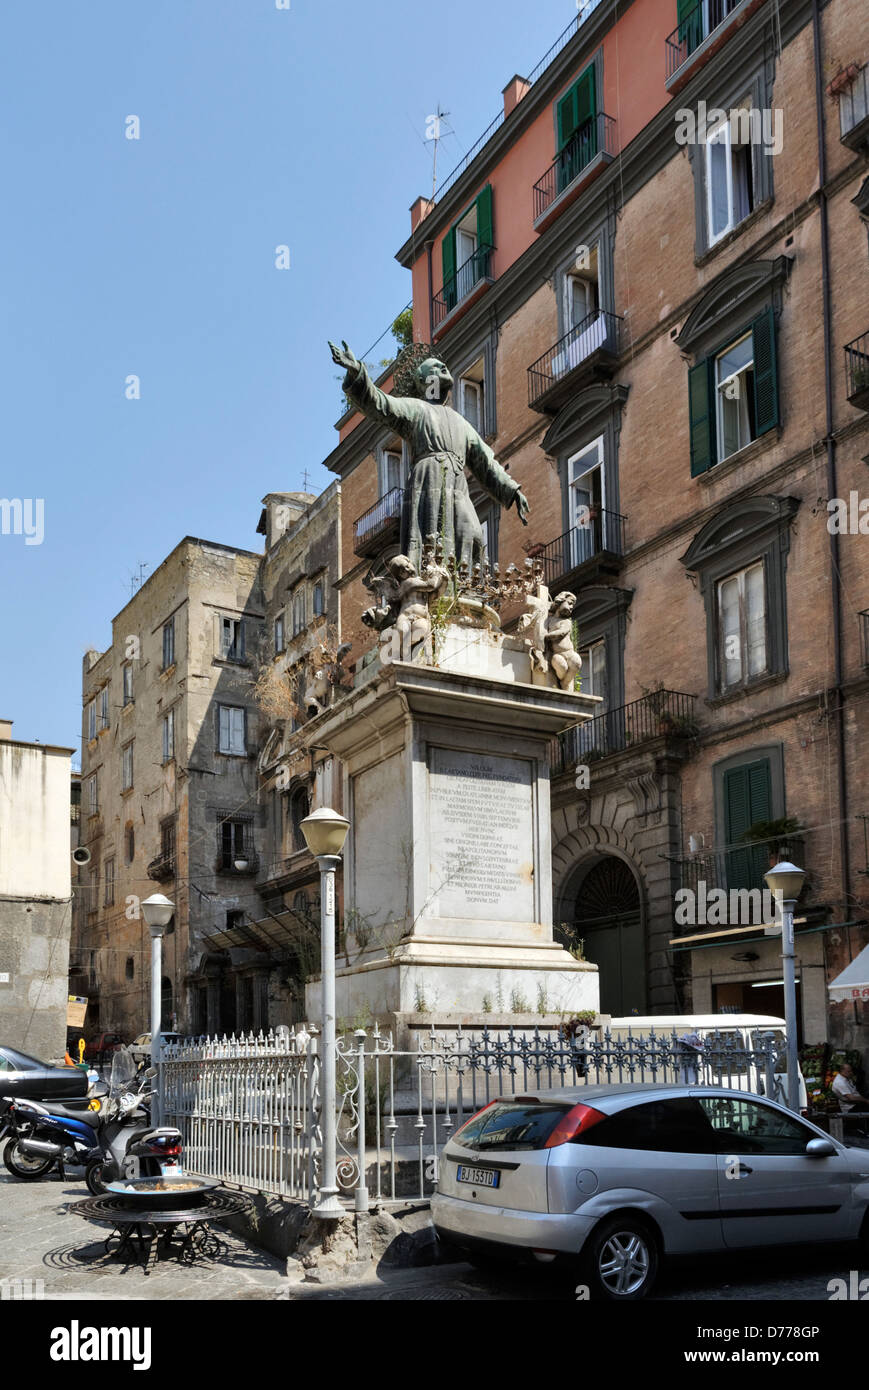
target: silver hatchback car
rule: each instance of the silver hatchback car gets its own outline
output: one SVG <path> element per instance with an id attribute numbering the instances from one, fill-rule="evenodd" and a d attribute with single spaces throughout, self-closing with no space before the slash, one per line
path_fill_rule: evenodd
<path id="1" fill-rule="evenodd" d="M 742 1091 L 711 1087 L 617 1084 L 547 1090 L 494 1100 L 459 1128 L 443 1148 L 431 1216 L 441 1241 L 470 1257 L 526 1255 L 548 1263 L 558 1256 L 580 1257 L 591 1296 L 625 1301 L 642 1298 L 652 1290 L 662 1257 L 819 1241 L 869 1240 L 869 1150 L 842 1145 L 780 1105 Z"/>

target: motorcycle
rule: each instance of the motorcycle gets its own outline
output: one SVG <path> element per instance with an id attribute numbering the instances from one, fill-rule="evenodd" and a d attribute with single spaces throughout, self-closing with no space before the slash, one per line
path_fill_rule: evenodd
<path id="1" fill-rule="evenodd" d="M 121 1049 L 114 1054 L 109 1097 L 104 1107 L 102 1122 L 96 1133 L 96 1147 L 86 1159 L 85 1180 L 93 1195 L 103 1195 L 109 1183 L 129 1179 L 183 1175 L 181 1161 L 183 1142 L 181 1132 L 175 1127 L 152 1127 L 150 1121 L 151 1092 L 145 1089 L 157 1073 L 154 1067 L 144 1072 L 138 1091 L 134 1085 L 136 1065 L 127 1049 Z"/>
<path id="2" fill-rule="evenodd" d="M 31 1181 L 41 1179 L 57 1165 L 62 1179 L 66 1176 L 65 1166 L 85 1166 L 95 1147 L 95 1134 L 101 1123 L 101 1099 L 93 1097 L 77 1106 L 50 1102 L 42 1103 L 21 1098 L 3 1097 L 4 1110 L 0 1127 L 0 1140 L 12 1131 L 3 1151 L 3 1161 L 8 1171 L 20 1180 Z"/>

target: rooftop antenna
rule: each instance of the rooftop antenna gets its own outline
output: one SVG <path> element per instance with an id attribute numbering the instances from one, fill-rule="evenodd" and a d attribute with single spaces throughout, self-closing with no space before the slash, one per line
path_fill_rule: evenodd
<path id="1" fill-rule="evenodd" d="M 144 572 L 148 567 L 147 562 L 139 562 L 139 574 L 131 576 L 131 598 L 134 596 L 137 590 L 144 583 Z"/>
<path id="2" fill-rule="evenodd" d="M 303 490 L 305 493 L 309 492 L 309 473 L 306 467 L 303 471 Z"/>
<path id="3" fill-rule="evenodd" d="M 437 112 L 426 117 L 426 133 L 425 137 L 427 141 L 432 141 L 434 146 L 433 159 L 432 199 L 434 200 L 437 189 L 437 164 L 439 143 L 442 137 L 442 121 L 446 119 L 450 113 L 441 110 L 438 103 Z M 453 133 L 449 131 L 445 133 Z"/>

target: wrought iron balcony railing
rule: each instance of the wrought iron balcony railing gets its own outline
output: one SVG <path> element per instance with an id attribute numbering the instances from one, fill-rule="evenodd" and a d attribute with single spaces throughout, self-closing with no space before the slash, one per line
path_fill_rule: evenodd
<path id="1" fill-rule="evenodd" d="M 543 566 L 546 584 L 552 590 L 569 575 L 589 562 L 609 554 L 620 557 L 624 555 L 626 517 L 604 508 L 590 506 L 587 524 L 575 526 L 556 539 L 541 547 L 533 549 L 533 559 L 539 559 Z"/>
<path id="2" fill-rule="evenodd" d="M 698 0 L 697 4 L 683 15 L 677 27 L 665 40 L 666 65 L 666 76 L 669 81 L 678 69 L 730 14 L 741 0 Z"/>
<path id="3" fill-rule="evenodd" d="M 533 186 L 534 212 L 535 222 L 544 215 L 556 200 L 592 163 L 598 156 L 603 155 L 610 159 L 614 156 L 615 132 L 616 121 L 601 111 L 584 124 L 558 154 L 553 162 L 543 175 Z"/>
<path id="4" fill-rule="evenodd" d="M 869 410 L 869 333 L 865 333 L 845 346 L 846 384 L 847 399 L 853 404 L 864 410 Z"/>
<path id="5" fill-rule="evenodd" d="M 491 277 L 492 254 L 494 247 L 488 244 L 480 244 L 473 253 L 444 284 L 439 292 L 434 295 L 432 303 L 432 322 L 433 330 L 438 328 L 457 305 L 467 298 L 478 284 Z"/>
<path id="6" fill-rule="evenodd" d="M 361 556 L 381 547 L 400 522 L 404 497 L 404 490 L 400 488 L 393 488 L 383 496 L 354 523 L 354 552 Z"/>
<path id="7" fill-rule="evenodd" d="M 581 369 L 614 363 L 619 354 L 622 317 L 596 308 L 528 368 L 529 405 L 533 408 L 538 407 L 550 400 L 556 385 L 563 384 L 572 388 Z"/>
<path id="8" fill-rule="evenodd" d="M 860 624 L 861 646 L 861 652 L 862 664 L 865 668 L 869 668 L 869 610 L 864 610 L 858 614 Z"/>
<path id="9" fill-rule="evenodd" d="M 805 839 L 800 835 L 782 835 L 760 842 L 751 842 L 726 850 L 703 852 L 673 861 L 679 866 L 680 887 L 699 895 L 718 889 L 729 891 L 736 889 L 765 889 L 764 875 L 777 863 L 785 858 L 805 869 Z"/>
<path id="10" fill-rule="evenodd" d="M 561 735 L 551 751 L 553 773 L 566 772 L 578 765 L 617 753 L 663 736 L 689 738 L 696 736 L 698 729 L 694 713 L 696 697 L 692 694 L 661 689 L 628 704 L 604 713 Z"/>
<path id="11" fill-rule="evenodd" d="M 176 856 L 174 851 L 162 853 L 149 863 L 147 871 L 149 879 L 160 882 L 174 879 L 176 872 Z"/>

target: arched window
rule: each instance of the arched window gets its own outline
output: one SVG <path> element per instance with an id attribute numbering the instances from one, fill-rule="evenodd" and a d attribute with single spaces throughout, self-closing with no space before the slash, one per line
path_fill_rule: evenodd
<path id="1" fill-rule="evenodd" d="M 125 976 L 126 980 L 131 981 L 134 979 L 134 972 L 135 970 L 134 959 L 131 955 L 126 958 L 125 969 Z"/>
<path id="2" fill-rule="evenodd" d="M 133 863 L 135 852 L 135 831 L 132 823 L 128 823 L 125 829 L 125 855 L 126 863 L 129 864 Z"/>
<path id="3" fill-rule="evenodd" d="M 295 853 L 305 849 L 306 845 L 301 826 L 302 821 L 309 815 L 310 801 L 308 791 L 305 787 L 300 787 L 290 794 L 289 806 L 290 852 Z"/>

